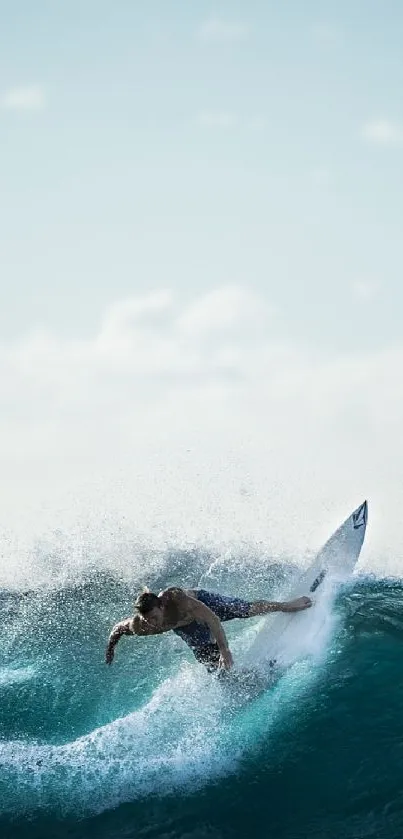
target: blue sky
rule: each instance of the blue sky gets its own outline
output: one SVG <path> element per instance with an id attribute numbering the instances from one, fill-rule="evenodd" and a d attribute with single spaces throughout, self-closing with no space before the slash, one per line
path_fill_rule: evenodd
<path id="1" fill-rule="evenodd" d="M 401 420 L 400 374 L 402 359 L 401 311 L 403 155 L 402 59 L 403 9 L 399 2 L 205 2 L 102 0 L 18 0 L 0 3 L 0 187 L 2 452 L 5 462 L 2 500 L 16 520 L 19 498 L 32 507 L 34 493 L 49 510 L 59 490 L 103 482 L 116 468 L 139 472 L 143 496 L 151 501 L 153 485 L 161 488 L 155 515 L 168 521 L 177 500 L 173 488 L 199 482 L 193 505 L 197 519 L 217 473 L 217 487 L 230 486 L 226 523 L 233 521 L 232 490 L 250 498 L 250 523 L 268 493 L 278 520 L 291 500 L 305 493 L 307 509 L 296 519 L 295 534 L 306 519 L 306 538 L 313 528 L 319 503 L 338 516 L 371 490 L 384 512 L 392 497 L 400 510 Z M 133 498 L 131 478 L 118 472 L 127 497 Z M 143 476 L 152 476 L 146 491 Z"/>
<path id="2" fill-rule="evenodd" d="M 10 337 L 37 323 L 80 334 L 95 327 L 103 308 L 117 297 L 168 286 L 183 293 L 234 281 L 260 289 L 272 303 L 288 310 L 285 328 L 305 341 L 328 348 L 370 346 L 399 335 L 400 224 L 402 185 L 401 111 L 403 10 L 398 3 L 357 2 L 218 3 L 158 2 L 28 2 L 2 3 L 0 62 L 3 105 L 13 92 L 28 91 L 28 99 L 0 111 L 1 161 L 2 328 Z M 384 140 L 376 137 L 376 124 L 387 123 Z M 29 90 L 35 102 L 29 107 Z"/>

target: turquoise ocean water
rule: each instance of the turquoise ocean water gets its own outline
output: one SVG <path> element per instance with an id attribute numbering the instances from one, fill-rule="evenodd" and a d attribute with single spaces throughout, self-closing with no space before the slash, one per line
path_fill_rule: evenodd
<path id="1" fill-rule="evenodd" d="M 258 691 L 212 679 L 194 659 L 184 643 L 172 634 L 150 639 L 121 639 L 112 668 L 104 665 L 104 647 L 113 622 L 130 614 L 141 574 L 129 579 L 93 570 L 74 582 L 19 589 L 3 588 L 0 593 L 2 636 L 0 655 L 0 836 L 16 839 L 58 837 L 121 837 L 156 837 L 190 839 L 268 836 L 283 839 L 399 838 L 403 836 L 403 582 L 359 575 L 341 589 L 332 608 L 332 630 L 312 659 L 300 661 L 268 689 Z M 147 578 L 154 589 L 173 584 L 199 586 L 242 596 L 280 596 L 297 572 L 294 566 L 265 561 L 258 569 L 246 555 L 233 555 L 229 564 L 214 565 L 208 551 L 169 551 Z M 234 622 L 226 626 L 235 658 L 249 645 L 259 627 L 259 620 Z"/>

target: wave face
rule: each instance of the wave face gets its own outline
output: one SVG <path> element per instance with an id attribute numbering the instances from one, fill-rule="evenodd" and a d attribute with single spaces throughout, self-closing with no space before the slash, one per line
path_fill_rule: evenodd
<path id="1" fill-rule="evenodd" d="M 79 582 L 22 591 L 3 589 L 0 593 L 2 640 L 0 667 L 0 827 L 2 837 L 184 837 L 318 837 L 401 837 L 403 833 L 403 667 L 403 583 L 366 577 L 340 590 L 332 609 L 332 630 L 319 652 L 294 666 L 266 690 L 255 690 L 255 685 L 229 684 L 207 676 L 183 642 L 172 634 L 148 639 L 122 638 L 111 669 L 103 661 L 106 638 L 114 621 L 130 615 L 140 576 L 129 580 L 91 571 Z M 281 596 L 297 571 L 295 566 L 265 562 L 257 571 L 254 557 L 233 554 L 217 564 L 207 551 L 167 551 L 146 577 L 155 590 L 171 584 L 193 585 L 243 596 Z M 249 645 L 259 628 L 259 620 L 226 624 L 235 659 Z"/>

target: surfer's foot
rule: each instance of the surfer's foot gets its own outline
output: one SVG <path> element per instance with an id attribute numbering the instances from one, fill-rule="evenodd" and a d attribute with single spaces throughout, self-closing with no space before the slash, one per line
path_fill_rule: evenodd
<path id="1" fill-rule="evenodd" d="M 308 597 L 304 596 L 284 603 L 283 602 L 281 611 L 288 612 L 293 612 L 303 610 L 312 606 L 312 600 Z"/>

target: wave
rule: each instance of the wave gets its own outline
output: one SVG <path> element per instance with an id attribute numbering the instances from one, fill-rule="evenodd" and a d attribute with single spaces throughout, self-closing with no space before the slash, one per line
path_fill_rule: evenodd
<path id="1" fill-rule="evenodd" d="M 85 582 L 51 590 L 23 592 L 2 591 L 0 601 L 4 629 L 0 686 L 0 796 L 3 818 L 37 819 L 42 812 L 61 818 L 83 818 L 128 804 L 179 793 L 190 800 L 195 792 L 246 781 L 252 769 L 258 779 L 266 765 L 276 774 L 290 759 L 301 767 L 311 760 L 312 743 L 307 742 L 305 732 L 320 729 L 325 742 L 338 725 L 356 748 L 363 749 L 362 735 L 365 731 L 366 762 L 374 759 L 381 730 L 388 753 L 396 754 L 396 726 L 400 724 L 400 663 L 403 632 L 402 581 L 360 577 L 341 589 L 333 607 L 331 629 L 324 646 L 296 664 L 268 690 L 254 690 L 254 686 L 226 685 L 208 676 L 195 662 L 186 647 L 174 636 L 120 642 L 113 668 L 105 670 L 103 651 L 108 631 L 115 620 L 130 612 L 134 591 L 133 584 L 99 572 Z M 214 588 L 229 591 L 259 588 L 261 580 L 239 578 L 248 575 L 239 557 L 220 580 L 220 567 L 204 555 L 194 563 Z M 235 659 L 251 641 L 259 627 L 259 620 L 227 624 Z M 282 592 L 295 574 L 295 566 L 280 569 L 276 563 L 264 570 L 272 591 Z M 176 583 L 183 570 L 181 557 L 169 580 Z M 389 697 L 388 707 L 379 701 L 382 691 Z M 162 575 L 155 578 L 162 586 L 166 581 Z M 309 767 L 314 776 L 319 767 Z"/>

